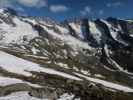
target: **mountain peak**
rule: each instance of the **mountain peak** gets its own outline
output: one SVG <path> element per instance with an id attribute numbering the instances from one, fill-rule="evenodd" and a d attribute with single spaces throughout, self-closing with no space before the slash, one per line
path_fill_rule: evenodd
<path id="1" fill-rule="evenodd" d="M 4 13 L 3 14 L 7 13 L 13 15 L 17 15 L 17 14 L 16 10 L 13 9 L 9 7 L 5 7 L 7 8 L 0 8 L 0 13 Z"/>
<path id="2" fill-rule="evenodd" d="M 4 90 L 0 91 L 1 96 L 6 96 L 7 93 L 11 93 L 23 91 L 27 91 L 28 92 L 27 96 L 43 98 L 37 100 L 41 100 L 45 97 L 47 98 L 52 97 L 48 100 L 62 100 L 57 98 L 60 97 L 66 98 L 61 95 L 65 93 L 72 94 L 74 99 L 69 100 L 73 100 L 77 97 L 81 100 L 126 100 L 122 99 L 124 94 L 130 95 L 129 92 L 133 92 L 133 27 L 133 23 L 115 18 L 99 19 L 95 19 L 83 18 L 81 19 L 77 18 L 61 23 L 56 22 L 48 18 L 39 17 L 21 16 L 17 15 L 16 11 L 10 8 L 0 9 L 0 74 L 0 86 Z M 131 97 L 128 96 L 124 97 L 128 100 L 132 100 L 133 96 L 131 93 Z M 113 97 L 117 97 L 119 98 L 114 99 L 109 99 Z M 18 99 L 11 99 L 14 100 L 20 100 Z M 28 98 L 27 100 L 32 100 Z M 22 85 L 19 84 L 22 83 Z"/>

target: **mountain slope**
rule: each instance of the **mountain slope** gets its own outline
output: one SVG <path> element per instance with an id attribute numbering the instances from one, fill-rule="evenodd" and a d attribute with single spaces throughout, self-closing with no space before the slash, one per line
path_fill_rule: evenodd
<path id="1" fill-rule="evenodd" d="M 7 100 L 11 97 L 17 100 L 25 98 L 25 100 L 46 100 L 44 99 L 53 100 L 108 100 L 132 100 L 133 96 L 133 67 L 132 69 L 133 61 L 132 63 L 133 57 L 133 32 L 132 28 L 133 26 L 133 22 L 129 20 L 125 20 L 112 18 L 92 20 L 84 19 L 74 20 L 70 21 L 66 21 L 63 23 L 58 23 L 49 19 L 29 17 L 18 16 L 14 10 L 7 8 L 0 10 L 0 76 L 0 89 L 3 91 L 0 91 L 0 100 Z M 21 98 L 18 99 L 19 94 Z M 6 84 L 7 81 L 10 84 Z"/>

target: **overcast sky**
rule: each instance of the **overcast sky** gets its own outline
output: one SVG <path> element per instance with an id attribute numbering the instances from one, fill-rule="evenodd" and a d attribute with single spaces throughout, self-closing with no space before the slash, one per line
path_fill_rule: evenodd
<path id="1" fill-rule="evenodd" d="M 133 0 L 0 0 L 0 7 L 9 7 L 13 8 L 19 12 L 20 12 L 23 14 L 33 16 L 45 16 L 53 18 L 51 19 L 59 20 L 63 20 L 67 18 L 78 17 L 98 18 L 114 17 L 125 18 L 133 18 Z"/>

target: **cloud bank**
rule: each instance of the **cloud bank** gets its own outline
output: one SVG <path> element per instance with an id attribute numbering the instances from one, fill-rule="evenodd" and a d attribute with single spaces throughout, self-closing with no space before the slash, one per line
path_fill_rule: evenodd
<path id="1" fill-rule="evenodd" d="M 51 5 L 49 9 L 51 9 L 49 10 L 55 13 L 60 12 L 64 12 L 69 10 L 69 8 L 63 5 Z"/>
<path id="2" fill-rule="evenodd" d="M 80 12 L 83 16 L 91 14 L 92 10 L 93 9 L 89 6 L 85 6 L 87 7 L 83 7 L 85 8 L 81 11 Z"/>
<path id="3" fill-rule="evenodd" d="M 15 5 L 16 3 L 20 4 L 24 6 L 31 7 L 37 7 L 38 8 L 47 6 L 47 0 L 0 0 L 0 7 L 11 7 Z"/>

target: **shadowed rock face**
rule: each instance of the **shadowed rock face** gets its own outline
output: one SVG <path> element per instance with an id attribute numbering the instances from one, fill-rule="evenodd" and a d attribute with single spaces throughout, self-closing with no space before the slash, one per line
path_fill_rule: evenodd
<path id="1" fill-rule="evenodd" d="M 86 19 L 67 21 L 62 24 L 47 19 L 43 19 L 31 17 L 26 17 L 18 16 L 14 10 L 10 9 L 0 10 L 0 100 L 46 100 L 44 99 L 53 100 L 132 100 L 133 96 L 133 55 L 133 21 L 122 20 L 114 18 L 107 18 L 106 20 L 100 19 L 93 21 Z"/>

